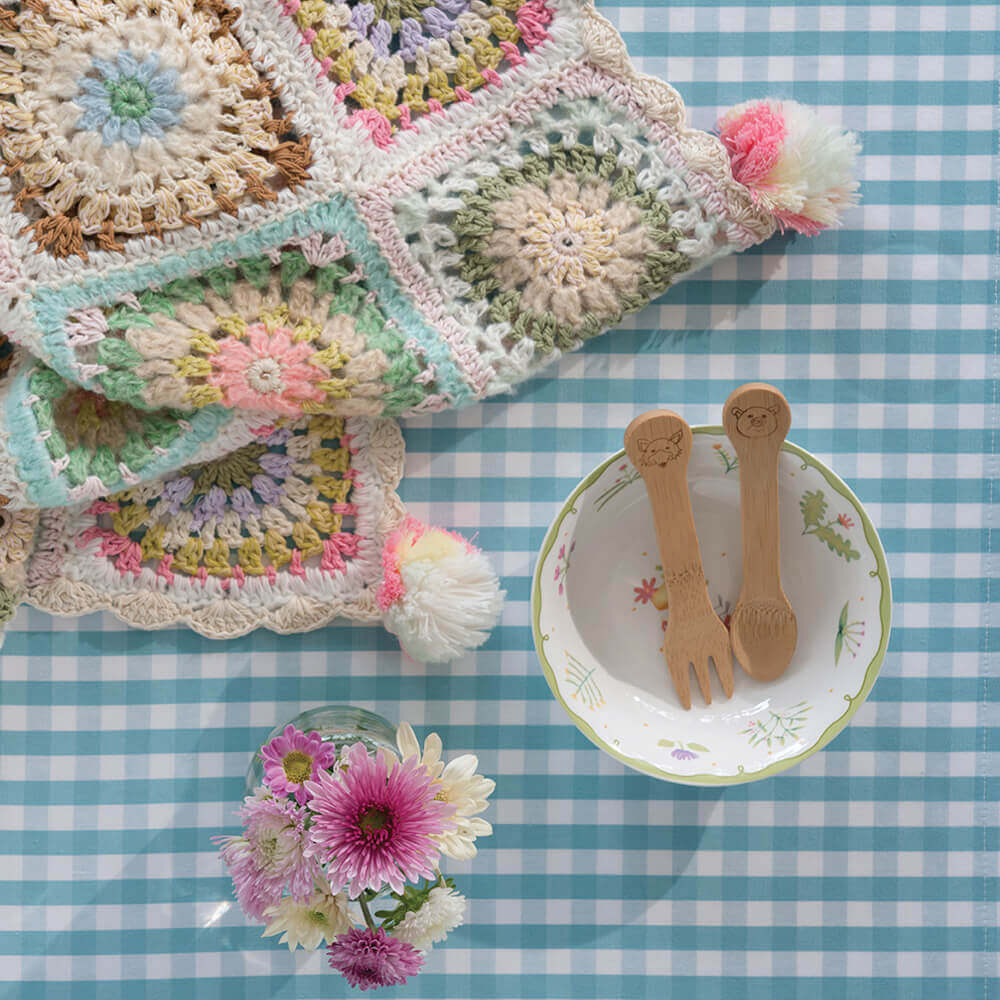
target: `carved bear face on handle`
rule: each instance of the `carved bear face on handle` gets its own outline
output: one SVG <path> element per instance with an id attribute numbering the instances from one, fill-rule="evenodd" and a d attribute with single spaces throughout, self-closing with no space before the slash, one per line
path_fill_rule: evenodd
<path id="1" fill-rule="evenodd" d="M 684 433 L 679 430 L 674 435 L 660 437 L 653 439 L 638 439 L 638 445 L 642 465 L 655 465 L 664 466 L 681 455 L 680 443 Z"/>
<path id="2" fill-rule="evenodd" d="M 737 429 L 739 433 L 748 438 L 759 438 L 768 436 L 776 430 L 778 406 L 769 407 L 753 406 L 745 409 L 733 407 L 731 412 L 737 419 Z"/>

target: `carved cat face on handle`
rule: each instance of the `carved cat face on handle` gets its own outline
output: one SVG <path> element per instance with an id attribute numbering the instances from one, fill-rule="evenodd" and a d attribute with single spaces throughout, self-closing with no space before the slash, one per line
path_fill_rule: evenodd
<path id="1" fill-rule="evenodd" d="M 641 464 L 646 466 L 653 465 L 664 466 L 679 457 L 681 453 L 681 441 L 684 433 L 680 430 L 672 435 L 650 439 L 640 438 L 637 442 Z"/>

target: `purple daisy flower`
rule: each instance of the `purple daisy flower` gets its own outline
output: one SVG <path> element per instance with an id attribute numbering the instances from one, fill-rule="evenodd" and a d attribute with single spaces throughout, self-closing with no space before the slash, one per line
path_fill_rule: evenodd
<path id="1" fill-rule="evenodd" d="M 262 788 L 256 796 L 247 796 L 240 811 L 244 829 L 243 836 L 219 836 L 211 839 L 218 845 L 233 881 L 235 893 L 242 909 L 251 919 L 264 920 L 266 907 L 279 903 L 286 885 L 296 901 L 306 902 L 313 892 L 318 879 L 322 882 L 322 871 L 315 860 L 306 854 L 308 843 L 305 830 L 305 815 L 292 801 L 279 801 L 261 794 Z"/>
<path id="2" fill-rule="evenodd" d="M 340 972 L 352 987 L 358 987 L 362 990 L 405 983 L 408 976 L 417 974 L 423 962 L 421 954 L 411 945 L 387 935 L 383 929 L 354 928 L 337 937 L 327 950 L 330 967 Z"/>
<path id="3" fill-rule="evenodd" d="M 678 748 L 671 751 L 671 756 L 676 759 L 683 760 L 689 760 L 697 758 L 697 754 L 689 750 L 682 748 Z"/>
<path id="4" fill-rule="evenodd" d="M 320 771 L 332 768 L 336 760 L 336 749 L 332 743 L 324 743 L 317 731 L 307 734 L 288 724 L 283 733 L 262 748 L 261 753 L 264 764 L 264 782 L 276 796 L 293 795 L 299 804 L 305 804 L 310 796 L 304 782 L 317 779 Z"/>
<path id="5" fill-rule="evenodd" d="M 440 852 L 435 837 L 455 827 L 451 819 L 456 806 L 435 798 L 437 789 L 431 774 L 414 755 L 401 763 L 380 750 L 373 758 L 359 742 L 348 749 L 345 769 L 335 777 L 322 770 L 317 780 L 306 782 L 311 798 L 307 807 L 315 814 L 309 833 L 312 844 L 310 852 L 326 866 L 332 892 L 338 892 L 350 883 L 349 895 L 353 898 L 365 889 L 380 890 L 387 881 L 395 892 L 403 892 L 404 880 L 414 882 L 421 876 L 433 879 Z"/>

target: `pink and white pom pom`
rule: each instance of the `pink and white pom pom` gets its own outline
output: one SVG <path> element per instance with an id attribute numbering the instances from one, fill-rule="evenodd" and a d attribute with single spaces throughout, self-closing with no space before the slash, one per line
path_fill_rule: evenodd
<path id="1" fill-rule="evenodd" d="M 383 578 L 377 597 L 386 628 L 397 636 L 404 651 L 416 660 L 423 662 L 449 661 L 482 644 L 495 624 L 502 608 L 504 595 L 495 572 L 484 554 L 460 535 L 426 525 L 409 516 L 388 539 L 383 550 Z"/>
<path id="2" fill-rule="evenodd" d="M 791 228 L 808 236 L 838 223 L 841 211 L 857 202 L 858 182 L 854 176 L 855 160 L 861 147 L 856 136 L 823 122 L 812 110 L 796 102 L 767 99 L 744 103 L 729 110 L 717 123 L 717 131 L 730 156 L 734 178 L 750 190 L 756 203 L 774 216 L 780 229 Z"/>

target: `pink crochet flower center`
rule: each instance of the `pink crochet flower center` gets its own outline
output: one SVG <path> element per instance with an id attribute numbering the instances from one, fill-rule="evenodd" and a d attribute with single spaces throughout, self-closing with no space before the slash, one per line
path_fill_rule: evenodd
<path id="1" fill-rule="evenodd" d="M 320 368 L 307 361 L 314 349 L 306 342 L 293 342 L 292 331 L 279 327 L 269 334 L 263 323 L 256 323 L 246 329 L 246 340 L 230 337 L 217 343 L 218 352 L 212 359 L 213 372 L 207 377 L 208 383 L 222 390 L 225 403 L 229 406 L 275 413 L 287 416 L 302 415 L 302 401 L 322 402 L 325 398 L 323 391 L 314 385 L 326 376 Z"/>
<path id="2" fill-rule="evenodd" d="M 757 186 L 767 175 L 780 157 L 787 131 L 783 116 L 769 104 L 762 102 L 752 106 L 737 117 L 721 120 L 719 128 L 719 135 L 730 156 L 734 178 L 740 183 L 748 187 Z"/>

